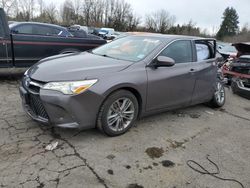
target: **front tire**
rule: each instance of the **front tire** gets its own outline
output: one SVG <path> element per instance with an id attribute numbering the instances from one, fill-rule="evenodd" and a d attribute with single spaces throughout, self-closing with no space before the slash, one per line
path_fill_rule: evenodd
<path id="1" fill-rule="evenodd" d="M 216 84 L 215 88 L 215 92 L 212 99 L 209 103 L 212 107 L 217 108 L 222 107 L 225 103 L 225 97 L 226 99 L 225 93 L 225 89 L 223 84 L 221 83 L 223 82 L 217 81 Z"/>
<path id="2" fill-rule="evenodd" d="M 137 118 L 138 114 L 138 102 L 135 96 L 130 92 L 126 90 L 119 90 L 110 95 L 105 101 L 101 107 L 101 108 L 98 115 L 97 123 L 97 127 L 108 136 L 116 136 L 121 135 L 128 131 L 133 125 Z"/>

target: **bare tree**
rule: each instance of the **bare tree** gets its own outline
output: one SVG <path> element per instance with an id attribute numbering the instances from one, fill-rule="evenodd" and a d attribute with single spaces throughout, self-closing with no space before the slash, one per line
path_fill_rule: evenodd
<path id="1" fill-rule="evenodd" d="M 63 5 L 62 8 L 61 14 L 62 20 L 64 25 L 69 25 L 73 23 L 74 21 L 75 14 L 74 9 L 73 2 L 70 0 L 66 0 Z"/>
<path id="2" fill-rule="evenodd" d="M 92 0 L 84 0 L 83 5 L 83 16 L 85 19 L 85 23 L 88 27 L 90 24 L 91 14 L 94 3 L 94 1 Z"/>
<path id="3" fill-rule="evenodd" d="M 127 24 L 126 31 L 135 31 L 140 23 L 141 22 L 141 18 L 136 15 L 136 13 L 130 12 L 127 16 Z"/>
<path id="4" fill-rule="evenodd" d="M 170 15 L 166 10 L 162 9 L 147 15 L 146 16 L 145 24 L 147 29 L 150 31 L 158 32 L 162 33 L 166 33 L 168 29 L 174 25 L 176 19 L 175 18 L 175 17 Z"/>
<path id="5" fill-rule="evenodd" d="M 11 14 L 15 9 L 16 3 L 17 5 L 16 0 L 1 0 L 0 3 L 0 7 L 2 7 L 5 11 L 8 16 L 12 15 Z"/>
<path id="6" fill-rule="evenodd" d="M 27 21 L 29 21 L 33 19 L 34 13 L 35 4 L 35 0 L 18 0 L 19 13 L 23 16 L 23 20 L 24 19 Z"/>
<path id="7" fill-rule="evenodd" d="M 40 15 L 43 14 L 44 10 L 44 4 L 45 6 L 44 1 L 45 0 L 37 0 L 39 8 Z"/>
<path id="8" fill-rule="evenodd" d="M 54 3 L 51 3 L 48 7 L 47 5 L 44 11 L 49 23 L 53 23 L 53 24 L 57 23 L 57 14 L 58 12 Z"/>

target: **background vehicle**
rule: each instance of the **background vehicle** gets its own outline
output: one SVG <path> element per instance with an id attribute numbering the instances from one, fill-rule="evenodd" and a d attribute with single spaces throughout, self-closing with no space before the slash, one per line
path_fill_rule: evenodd
<path id="1" fill-rule="evenodd" d="M 73 37 L 73 35 L 65 28 L 57 25 L 44 23 L 32 22 L 14 22 L 16 23 L 9 24 L 10 32 L 13 34 L 18 34 L 37 35 L 52 36 L 69 37 Z"/>
<path id="2" fill-rule="evenodd" d="M 101 28 L 99 31 L 98 36 L 102 37 L 103 38 L 109 40 L 111 40 L 115 37 L 113 36 L 115 31 L 114 30 L 113 28 Z"/>
<path id="3" fill-rule="evenodd" d="M 61 127 L 86 129 L 87 128 L 94 128 L 96 124 L 98 128 L 108 135 L 115 136 L 125 133 L 134 123 L 138 116 L 143 116 L 162 111 L 208 102 L 215 107 L 220 107 L 224 105 L 225 101 L 225 93 L 223 85 L 217 76 L 216 40 L 212 39 L 204 39 L 192 37 L 152 34 L 141 35 L 137 36 L 130 36 L 119 39 L 88 52 L 76 54 L 69 54 L 50 57 L 33 66 L 27 71 L 20 87 L 20 91 L 24 104 L 25 111 L 34 119 L 39 122 L 48 123 Z"/>
<path id="4" fill-rule="evenodd" d="M 4 11 L 0 8 L 0 68 L 19 67 L 28 67 L 39 61 L 39 60 L 49 56 L 66 53 L 77 52 L 88 50 L 97 47 L 107 42 L 101 39 L 91 38 L 75 38 L 66 30 L 60 30 L 61 27 L 56 27 L 46 24 L 44 27 L 44 24 L 39 24 L 35 23 L 27 24 L 16 23 L 10 24 L 12 29 L 12 33 L 11 34 L 9 28 Z"/>
<path id="5" fill-rule="evenodd" d="M 232 45 L 238 50 L 237 54 L 238 55 L 233 58 L 228 58 L 228 59 L 222 66 L 222 71 L 224 75 L 228 80 L 228 84 L 231 85 L 233 92 L 241 95 L 249 99 L 250 99 L 250 43 L 237 43 Z"/>
<path id="6" fill-rule="evenodd" d="M 69 27 L 68 30 L 74 37 L 83 38 L 88 38 L 97 39 L 101 39 L 101 38 L 95 35 L 91 34 L 90 34 L 80 27 L 72 26 L 74 27 Z"/>
<path id="7" fill-rule="evenodd" d="M 77 25 L 73 25 L 69 27 L 69 29 L 82 30 L 86 32 L 87 34 L 88 32 L 88 27 L 86 26 Z"/>
<path id="8" fill-rule="evenodd" d="M 234 46 L 233 47 L 231 43 L 217 42 L 217 44 L 218 48 L 217 48 L 219 53 L 221 54 L 224 59 L 225 60 L 231 56 L 229 55 L 236 55 L 237 53 L 237 51 L 235 47 Z"/>

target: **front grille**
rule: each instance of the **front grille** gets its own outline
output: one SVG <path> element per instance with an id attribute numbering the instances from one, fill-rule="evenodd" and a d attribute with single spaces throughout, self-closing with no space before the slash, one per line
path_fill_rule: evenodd
<path id="1" fill-rule="evenodd" d="M 43 118 L 47 120 L 49 119 L 48 114 L 47 114 L 45 109 L 39 96 L 40 95 L 32 94 L 30 92 L 28 99 L 30 100 L 28 101 L 29 103 L 30 108 L 35 115 L 39 117 Z"/>
<path id="2" fill-rule="evenodd" d="M 25 89 L 27 92 L 27 94 L 25 98 L 26 104 L 28 105 L 31 112 L 33 114 L 39 118 L 41 118 L 46 121 L 50 120 L 49 119 L 48 115 L 40 98 L 40 88 L 42 88 L 45 83 L 40 81 L 34 80 L 26 76 L 25 76 L 22 81 L 22 84 Z"/>
<path id="3" fill-rule="evenodd" d="M 249 88 L 250 88 L 250 79 L 247 79 L 243 81 L 242 80 L 244 87 Z"/>

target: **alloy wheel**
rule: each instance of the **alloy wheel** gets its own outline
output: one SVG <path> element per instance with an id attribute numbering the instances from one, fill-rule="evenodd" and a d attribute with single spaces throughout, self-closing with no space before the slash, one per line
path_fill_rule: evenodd
<path id="1" fill-rule="evenodd" d="M 135 107 L 133 103 L 129 98 L 124 97 L 119 99 L 118 99 L 114 102 L 111 105 L 108 111 L 107 118 L 107 123 L 110 129 L 116 132 L 117 132 L 121 131 L 125 129 L 129 126 L 133 119 L 135 114 Z"/>
<path id="2" fill-rule="evenodd" d="M 225 98 L 225 91 L 222 84 L 220 83 L 222 82 L 217 82 L 216 86 L 215 97 L 216 101 L 221 104 L 224 102 Z"/>

